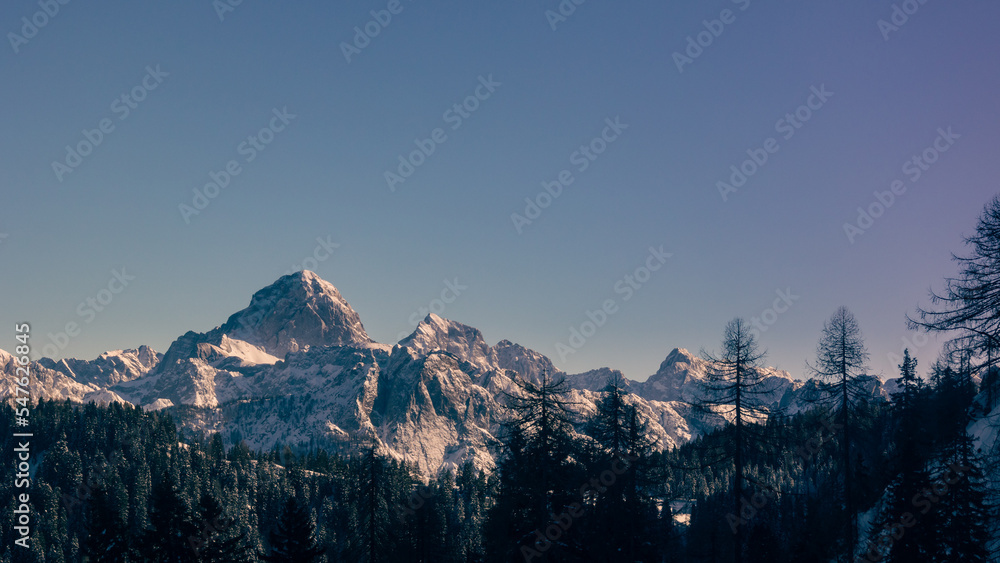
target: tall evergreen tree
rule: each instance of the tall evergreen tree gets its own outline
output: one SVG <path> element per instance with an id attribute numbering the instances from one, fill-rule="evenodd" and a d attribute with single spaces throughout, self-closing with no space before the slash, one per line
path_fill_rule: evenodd
<path id="1" fill-rule="evenodd" d="M 189 542 L 196 551 L 201 563 L 211 563 L 248 562 L 256 560 L 256 555 L 250 547 L 244 531 L 236 520 L 232 518 L 227 518 L 221 505 L 215 497 L 209 494 L 203 494 L 200 499 L 198 508 L 201 533 L 198 537 L 189 538 Z"/>
<path id="2" fill-rule="evenodd" d="M 133 551 L 132 544 L 133 538 L 129 537 L 127 524 L 119 508 L 102 485 L 92 489 L 88 502 L 87 519 L 87 535 L 83 547 L 83 553 L 91 563 L 126 563 L 131 560 Z"/>
<path id="3" fill-rule="evenodd" d="M 579 484 L 583 479 L 575 460 L 576 449 L 572 438 L 574 414 L 565 398 L 569 388 L 564 379 L 554 381 L 545 372 L 539 382 L 518 378 L 514 380 L 514 389 L 507 394 L 506 416 L 502 437 L 504 453 L 499 465 L 499 496 L 490 516 L 490 555 L 498 560 L 547 556 L 558 558 L 579 554 L 579 546 L 574 543 L 572 535 L 579 527 L 547 535 L 547 530 L 554 519 L 579 501 Z"/>
<path id="4" fill-rule="evenodd" d="M 150 500 L 149 517 L 152 528 L 147 530 L 139 547 L 141 557 L 157 563 L 185 563 L 197 561 L 196 553 L 188 542 L 189 538 L 197 535 L 199 531 L 189 508 L 179 494 L 176 485 L 169 473 L 153 488 Z"/>
<path id="5" fill-rule="evenodd" d="M 269 563 L 316 563 L 325 550 L 318 545 L 315 536 L 315 527 L 306 508 L 294 496 L 289 496 L 282 511 L 277 527 L 269 536 L 270 552 L 262 558 Z"/>
<path id="6" fill-rule="evenodd" d="M 975 395 L 975 387 L 971 380 L 971 364 L 964 360 L 956 368 L 944 367 L 940 372 L 935 390 L 938 418 L 943 433 L 935 465 L 940 468 L 935 480 L 940 505 L 937 509 L 941 515 L 934 555 L 934 561 L 949 562 L 962 561 L 976 563 L 990 560 L 987 544 L 996 521 L 986 502 L 984 475 L 981 457 L 976 454 L 973 442 L 967 431 L 971 418 L 969 408 Z"/>
<path id="7" fill-rule="evenodd" d="M 616 477 L 598 496 L 591 521 L 594 533 L 590 534 L 588 552 L 597 557 L 630 561 L 651 559 L 654 555 L 653 533 L 658 529 L 658 516 L 652 500 L 644 488 L 653 483 L 650 475 L 654 443 L 650 438 L 647 426 L 639 416 L 635 406 L 627 400 L 628 391 L 620 374 L 616 371 L 609 379 L 595 413 L 588 422 L 588 434 L 596 441 L 597 450 L 593 453 L 591 467 L 600 472 L 610 470 Z"/>
<path id="8" fill-rule="evenodd" d="M 891 466 L 895 477 L 888 488 L 888 499 L 880 517 L 870 531 L 871 539 L 865 550 L 868 554 L 885 556 L 886 563 L 897 563 L 931 560 L 937 532 L 937 513 L 931 512 L 932 508 L 929 503 L 920 500 L 919 511 L 914 500 L 919 493 L 929 489 L 931 481 L 926 465 L 927 455 L 926 433 L 920 430 L 925 427 L 924 421 L 927 417 L 927 409 L 922 382 L 916 375 L 917 360 L 911 357 L 908 348 L 904 353 L 903 362 L 900 366 L 899 390 L 894 396 L 894 412 L 893 429 L 895 448 Z"/>

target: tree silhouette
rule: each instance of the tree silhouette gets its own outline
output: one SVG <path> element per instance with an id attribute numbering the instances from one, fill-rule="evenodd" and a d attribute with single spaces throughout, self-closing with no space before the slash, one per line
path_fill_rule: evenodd
<path id="1" fill-rule="evenodd" d="M 930 291 L 930 301 L 939 308 L 926 308 L 918 307 L 916 317 L 907 316 L 909 327 L 933 332 L 958 333 L 948 343 L 950 351 L 964 351 L 975 357 L 981 358 L 983 365 L 990 366 L 997 362 L 996 353 L 1000 343 L 1000 196 L 995 196 L 984 208 L 976 228 L 976 235 L 965 237 L 964 242 L 972 248 L 970 254 L 963 256 L 953 254 L 952 259 L 957 262 L 960 270 L 959 276 L 946 278 L 943 292 Z"/>
<path id="2" fill-rule="evenodd" d="M 150 499 L 149 518 L 152 528 L 147 530 L 140 548 L 143 557 L 159 563 L 184 563 L 197 561 L 196 553 L 189 544 L 188 538 L 199 534 L 191 513 L 178 491 L 174 480 L 169 471 L 153 489 Z"/>
<path id="3" fill-rule="evenodd" d="M 841 421 L 841 455 L 843 487 L 843 503 L 847 544 L 847 561 L 853 560 L 857 546 L 857 517 L 852 489 L 853 476 L 851 469 L 851 407 L 863 393 L 859 385 L 859 377 L 866 367 L 869 356 L 860 327 L 855 317 L 847 308 L 842 306 L 837 309 L 828 321 L 824 323 L 817 349 L 816 364 L 807 366 L 815 375 L 830 383 L 827 388 L 834 402 L 839 402 Z"/>
<path id="4" fill-rule="evenodd" d="M 286 502 L 279 519 L 277 529 L 270 534 L 270 553 L 264 556 L 264 560 L 271 563 L 315 563 L 325 551 L 318 544 L 315 537 L 315 527 L 307 511 L 294 496 L 290 496 Z"/>
<path id="5" fill-rule="evenodd" d="M 743 318 L 734 318 L 725 327 L 720 356 L 705 352 L 701 354 L 712 364 L 705 384 L 706 396 L 695 406 L 701 410 L 721 415 L 734 424 L 730 453 L 734 466 L 733 501 L 734 511 L 727 516 L 735 536 L 734 560 L 738 563 L 743 560 L 743 537 L 744 519 L 740 516 L 744 493 L 744 457 L 751 435 L 746 426 L 748 422 L 760 420 L 768 413 L 760 406 L 759 395 L 767 391 L 763 387 L 763 377 L 758 368 L 766 354 L 760 350 L 751 326 Z"/>

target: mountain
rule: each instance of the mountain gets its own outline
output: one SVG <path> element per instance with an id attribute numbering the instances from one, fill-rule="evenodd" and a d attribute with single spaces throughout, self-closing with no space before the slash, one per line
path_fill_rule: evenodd
<path id="1" fill-rule="evenodd" d="M 162 358 L 162 354 L 156 352 L 144 344 L 137 349 L 108 351 L 102 354 L 94 360 L 80 360 L 71 358 L 55 361 L 43 357 L 38 363 L 45 368 L 59 372 L 81 383 L 87 383 L 105 387 L 136 379 L 148 373 L 157 366 Z"/>
<path id="2" fill-rule="evenodd" d="M 660 448 L 673 448 L 725 422 L 722 418 L 693 412 L 687 403 L 703 396 L 701 386 L 712 365 L 682 349 L 671 350 L 654 375 L 642 382 L 629 380 L 620 372 L 605 367 L 572 376 L 556 368 L 548 357 L 505 339 L 490 347 L 478 329 L 429 313 L 408 336 L 391 346 L 369 339 L 359 317 L 335 287 L 308 270 L 284 276 L 253 295 L 248 306 L 208 333 L 188 332 L 177 338 L 162 355 L 146 347 L 105 353 L 94 360 L 42 360 L 32 363 L 34 396 L 85 402 L 125 401 L 151 409 L 170 409 L 179 425 L 188 433 L 218 432 L 228 444 L 244 441 L 253 449 L 268 450 L 282 443 L 297 446 L 318 445 L 336 451 L 367 443 L 429 475 L 445 468 L 455 469 L 469 459 L 482 468 L 493 468 L 505 394 L 514 391 L 517 376 L 538 381 L 544 374 L 568 380 L 570 399 L 581 418 L 593 413 L 609 378 L 618 375 L 630 391 L 625 400 L 636 407 Z M 770 409 L 805 409 L 816 385 L 793 380 L 787 372 L 769 368 L 761 369 L 769 389 L 763 400 Z M 0 351 L 0 371 L 13 375 L 15 364 L 11 355 Z M 0 394 L 13 395 L 12 378 L 3 378 Z M 877 379 L 872 378 L 872 394 L 884 393 Z"/>

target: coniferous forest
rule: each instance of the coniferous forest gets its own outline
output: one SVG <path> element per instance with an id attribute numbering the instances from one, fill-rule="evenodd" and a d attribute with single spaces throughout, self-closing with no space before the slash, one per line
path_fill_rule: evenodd
<path id="1" fill-rule="evenodd" d="M 0 0 L 0 203 L 0 563 L 1000 563 L 1000 142 L 1000 1 L 880 0 L 859 2 L 598 0 L 493 1 Z"/>
<path id="2" fill-rule="evenodd" d="M 1000 197 L 988 205 L 970 242 L 971 254 L 958 258 L 961 275 L 908 320 L 913 326 L 953 335 L 943 355 L 929 362 L 905 351 L 890 399 L 871 394 L 864 371 L 869 352 L 857 320 L 848 308 L 838 308 L 822 328 L 810 370 L 818 382 L 811 407 L 793 415 L 762 412 L 753 398 L 764 390 L 757 370 L 765 356 L 748 324 L 738 317 L 725 326 L 718 354 L 705 354 L 714 367 L 704 387 L 708 398 L 691 407 L 726 418 L 728 424 L 670 451 L 658 451 L 619 377 L 610 378 L 595 411 L 581 418 L 568 402 L 568 382 L 544 375 L 536 380 L 519 379 L 506 397 L 505 419 L 498 433 L 499 464 L 495 471 L 478 471 L 471 463 L 425 480 L 412 469 L 361 443 L 343 452 L 283 447 L 256 453 L 241 443 L 227 448 L 219 435 L 183 436 L 168 411 L 151 412 L 114 402 L 105 406 L 41 400 L 33 409 L 34 443 L 40 461 L 31 474 L 35 522 L 30 549 L 4 550 L 0 562 L 109 562 L 340 561 L 363 562 L 593 561 L 624 562 L 997 561 L 997 453 L 995 443 L 977 443 L 969 428 L 994 428 L 1000 383 L 993 340 L 1000 312 Z M 15 407 L 0 405 L 0 434 L 4 451 L 15 451 Z M 5 516 L 18 508 L 13 481 L 0 483 Z M 16 535 L 7 519 L 1 544 L 12 546 Z"/>
<path id="3" fill-rule="evenodd" d="M 258 561 L 699 561 L 832 561 L 844 552 L 850 526 L 856 525 L 875 561 L 990 561 L 987 542 L 995 529 L 985 458 L 975 450 L 963 424 L 980 408 L 967 367 L 936 364 L 928 384 L 913 376 L 914 360 L 907 356 L 900 393 L 893 405 L 876 401 L 853 403 L 849 424 L 855 432 L 849 475 L 842 470 L 839 411 L 832 409 L 719 430 L 671 452 L 654 452 L 618 388 L 613 388 L 586 425 L 593 439 L 584 443 L 571 437 L 572 420 L 560 398 L 559 382 L 526 383 L 505 437 L 506 456 L 497 471 L 488 475 L 467 464 L 457 474 L 445 473 L 424 484 L 406 467 L 368 450 L 350 456 L 332 455 L 322 450 L 251 452 L 243 444 L 225 450 L 218 434 L 201 439 L 179 436 L 170 415 L 114 404 L 105 407 L 42 401 L 35 412 L 44 458 L 34 478 L 37 525 L 30 553 L 7 552 L 2 561 Z M 742 493 L 734 500 L 733 451 L 742 439 Z M 3 482 L 6 515 L 14 510 L 12 481 Z M 1 409 L 4 436 L 13 431 L 13 408 Z M 987 379 L 991 394 L 1000 394 L 995 370 Z M 4 526 L 6 546 L 15 540 L 10 526 Z M 853 525 L 844 506 L 863 516 Z M 853 486 L 844 505 L 845 475 Z"/>

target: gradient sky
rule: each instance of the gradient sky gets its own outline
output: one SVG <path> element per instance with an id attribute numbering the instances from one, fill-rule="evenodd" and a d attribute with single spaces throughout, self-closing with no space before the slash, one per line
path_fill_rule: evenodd
<path id="1" fill-rule="evenodd" d="M 72 321 L 82 328 L 55 357 L 93 358 L 105 350 L 150 345 L 163 352 L 185 330 L 208 331 L 248 303 L 251 295 L 312 255 L 319 236 L 340 246 L 312 269 L 339 288 L 377 341 L 391 342 L 412 329 L 409 318 L 440 296 L 447 278 L 467 287 L 440 314 L 481 329 L 490 345 L 505 337 L 544 353 L 570 373 L 609 365 L 640 381 L 650 375 L 673 347 L 717 349 L 725 322 L 735 316 L 760 316 L 786 287 L 800 298 L 760 335 L 769 363 L 801 377 L 825 319 L 842 303 L 855 311 L 868 340 L 874 374 L 895 375 L 889 353 L 899 353 L 908 333 L 903 319 L 955 268 L 950 259 L 998 187 L 1000 135 L 999 4 L 930 0 L 885 39 L 877 22 L 892 17 L 893 2 L 634 2 L 586 1 L 553 30 L 545 15 L 558 1 L 454 3 L 402 0 L 402 11 L 348 64 L 340 47 L 389 2 L 244 2 L 220 19 L 211 2 L 69 2 L 15 52 L 10 39 L 40 8 L 36 1 L 13 0 L 0 4 L 0 29 L 8 36 L 0 52 L 0 191 L 0 328 L 0 349 L 14 349 L 14 322 L 32 322 L 36 351 Z M 394 193 L 382 175 L 440 126 L 448 137 Z M 842 228 L 897 178 L 908 190 L 852 244 Z M 723 200 L 715 185 L 772 136 L 780 147 L 738 192 Z M 510 218 L 566 168 L 575 181 L 519 235 Z M 232 159 L 243 171 L 188 224 L 178 208 Z M 60 182 L 51 167 L 107 117 L 116 128 Z M 617 310 L 576 352 L 561 359 L 555 347 L 609 298 Z M 629 127 L 582 173 L 569 158 L 617 116 Z M 949 126 L 961 137 L 914 183 L 901 168 Z M 727 8 L 736 18 L 680 73 L 673 56 Z M 239 143 L 270 123 L 274 107 L 296 116 L 251 163 L 238 152 Z M 823 85 L 834 95 L 785 141 L 775 124 Z M 645 263 L 651 245 L 673 254 L 626 302 L 614 285 Z M 500 85 L 456 130 L 443 114 L 490 75 Z M 124 119 L 111 105 L 157 65 L 169 75 Z M 108 286 L 112 270 L 124 268 L 135 279 L 99 314 L 80 316 L 78 306 Z M 925 369 L 939 353 L 934 340 L 914 350 Z"/>

